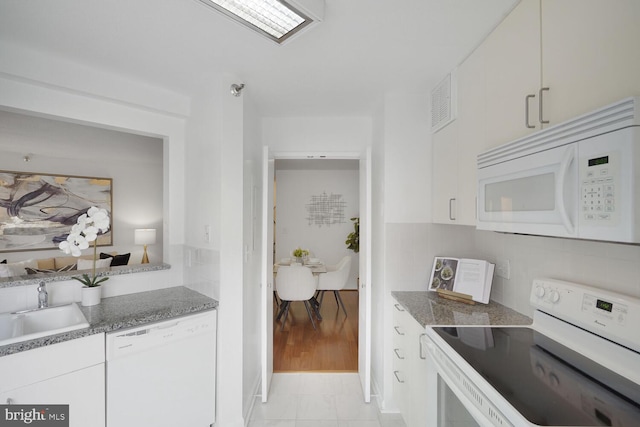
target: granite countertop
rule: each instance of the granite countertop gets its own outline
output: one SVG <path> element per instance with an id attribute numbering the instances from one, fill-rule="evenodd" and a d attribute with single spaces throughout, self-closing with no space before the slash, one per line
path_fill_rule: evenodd
<path id="1" fill-rule="evenodd" d="M 89 327 L 65 333 L 38 338 L 33 340 L 0 346 L 0 357 L 85 336 L 137 326 L 185 315 L 215 309 L 218 305 L 217 301 L 185 287 L 181 286 L 113 297 L 103 298 L 99 305 L 88 307 L 80 307 L 89 323 Z"/>
<path id="2" fill-rule="evenodd" d="M 71 280 L 74 276 L 76 277 L 87 271 L 72 270 L 67 272 L 46 273 L 32 274 L 4 278 L 0 278 L 0 288 L 16 287 L 21 286 L 36 285 L 41 282 L 49 283 L 54 282 Z M 97 276 L 111 276 L 145 272 L 166 270 L 171 268 L 169 264 L 163 263 L 151 263 L 147 264 L 137 264 L 96 269 Z"/>
<path id="3" fill-rule="evenodd" d="M 488 304 L 480 304 L 470 305 L 442 298 L 438 296 L 436 292 L 422 291 L 396 291 L 391 294 L 403 308 L 409 312 L 415 320 L 425 327 L 432 326 L 471 325 L 511 326 L 516 325 L 531 325 L 533 319 L 491 300 Z"/>

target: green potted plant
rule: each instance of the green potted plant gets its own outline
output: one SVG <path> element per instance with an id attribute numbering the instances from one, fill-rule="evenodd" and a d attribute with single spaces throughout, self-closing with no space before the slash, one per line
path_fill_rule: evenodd
<path id="1" fill-rule="evenodd" d="M 353 250 L 356 254 L 359 252 L 359 217 L 355 217 L 350 220 L 354 222 L 354 231 L 349 234 L 345 243 L 347 245 L 347 249 Z"/>
<path id="2" fill-rule="evenodd" d="M 302 249 L 298 247 L 292 253 L 293 257 L 295 257 L 297 262 L 302 264 L 303 262 L 303 258 L 308 257 L 309 253 L 309 251 L 305 249 Z"/>

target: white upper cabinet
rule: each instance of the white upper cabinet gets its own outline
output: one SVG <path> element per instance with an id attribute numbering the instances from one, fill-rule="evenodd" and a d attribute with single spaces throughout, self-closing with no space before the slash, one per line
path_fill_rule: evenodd
<path id="1" fill-rule="evenodd" d="M 523 0 L 484 41 L 480 48 L 485 58 L 486 67 L 485 72 L 486 100 L 483 105 L 486 110 L 486 134 L 488 147 L 496 146 L 541 129 L 538 110 L 541 84 L 540 65 L 540 0 Z"/>
<path id="2" fill-rule="evenodd" d="M 475 225 L 476 217 L 476 181 L 477 155 L 487 147 L 486 132 L 487 114 L 486 103 L 486 57 L 484 44 L 468 57 L 456 72 L 457 100 L 457 119 L 433 136 L 433 207 L 432 216 L 435 223 L 467 225 Z"/>
<path id="3" fill-rule="evenodd" d="M 640 0 L 522 0 L 486 39 L 457 69 L 457 119 L 433 135 L 433 222 L 440 223 L 476 225 L 476 156 L 481 152 L 632 95 L 640 95 L 640 6 Z"/>
<path id="4" fill-rule="evenodd" d="M 458 171 L 458 130 L 459 120 L 455 120 L 437 133 L 433 135 L 432 170 L 432 214 L 433 222 L 445 224 L 450 223 L 456 223 L 456 214 Z"/>
<path id="5" fill-rule="evenodd" d="M 633 95 L 640 95 L 640 0 L 542 0 L 542 57 L 543 85 L 551 88 L 544 98 L 544 114 L 555 124 Z"/>
<path id="6" fill-rule="evenodd" d="M 456 224 L 467 225 L 476 225 L 476 186 L 477 155 L 487 148 L 487 109 L 485 103 L 487 94 L 486 87 L 483 83 L 486 79 L 486 63 L 485 46 L 480 46 L 464 63 L 457 71 L 458 94 L 458 118 L 459 122 L 458 135 L 459 146 L 456 153 L 458 174 L 455 209 Z"/>

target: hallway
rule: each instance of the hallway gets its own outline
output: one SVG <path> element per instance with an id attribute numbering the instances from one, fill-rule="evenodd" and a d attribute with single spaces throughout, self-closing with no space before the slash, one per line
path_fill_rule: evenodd
<path id="1" fill-rule="evenodd" d="M 316 322 L 318 330 L 314 331 L 302 301 L 291 304 L 289 315 L 283 331 L 280 331 L 281 321 L 274 321 L 274 342 L 273 346 L 274 356 L 274 372 L 298 372 L 302 371 L 323 372 L 357 372 L 358 368 L 358 292 L 354 290 L 347 291 L 343 290 L 340 294 L 345 306 L 348 316 L 338 307 L 332 292 L 326 292 L 321 310 L 322 320 Z"/>
<path id="2" fill-rule="evenodd" d="M 358 374 L 354 373 L 329 374 L 325 373 L 282 373 L 273 375 L 269 400 L 266 404 L 261 404 L 261 397 L 257 395 L 248 427 L 405 427 L 398 414 L 383 416 L 379 416 L 377 405 L 372 397 L 372 402 L 368 404 L 364 403 Z"/>

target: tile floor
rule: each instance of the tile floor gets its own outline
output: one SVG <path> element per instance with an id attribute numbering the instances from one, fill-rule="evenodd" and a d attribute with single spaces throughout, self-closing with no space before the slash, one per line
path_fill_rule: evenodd
<path id="1" fill-rule="evenodd" d="M 364 403 L 357 373 L 280 373 L 273 375 L 269 399 L 264 405 L 261 401 L 261 396 L 257 396 L 248 427 L 405 427 L 398 415 L 380 415 L 374 399 L 368 404 Z"/>

